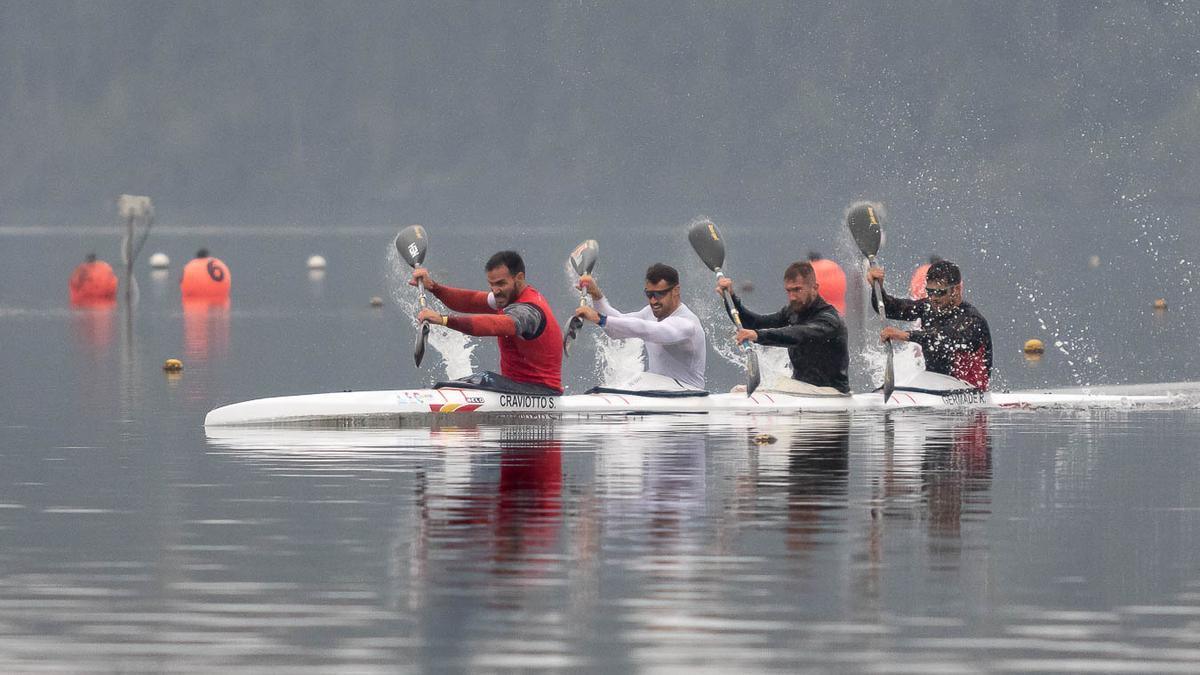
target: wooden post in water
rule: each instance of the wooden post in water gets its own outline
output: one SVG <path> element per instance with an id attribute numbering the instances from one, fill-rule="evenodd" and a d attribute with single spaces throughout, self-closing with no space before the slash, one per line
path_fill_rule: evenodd
<path id="1" fill-rule="evenodd" d="M 147 238 L 154 219 L 154 209 L 151 199 L 145 196 L 123 194 L 118 197 L 118 210 L 121 217 L 125 220 L 126 232 L 123 243 L 122 254 L 125 265 L 125 301 L 127 307 L 131 307 L 136 298 L 136 284 L 133 274 L 134 264 Z M 140 226 L 140 234 L 134 242 Z"/>

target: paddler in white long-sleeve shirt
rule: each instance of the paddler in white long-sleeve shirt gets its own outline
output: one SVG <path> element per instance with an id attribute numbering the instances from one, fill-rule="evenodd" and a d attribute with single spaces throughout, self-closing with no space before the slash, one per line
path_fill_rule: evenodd
<path id="1" fill-rule="evenodd" d="M 638 338 L 643 340 L 647 358 L 646 372 L 673 379 L 686 388 L 703 389 L 705 384 L 706 342 L 704 330 L 698 318 L 681 300 L 678 271 L 668 265 L 656 263 L 646 270 L 644 291 L 649 304 L 637 312 L 623 313 L 611 306 L 590 275 L 581 276 L 579 287 L 587 291 L 594 301 L 594 307 L 578 307 L 576 315 L 599 325 L 610 338 Z"/>

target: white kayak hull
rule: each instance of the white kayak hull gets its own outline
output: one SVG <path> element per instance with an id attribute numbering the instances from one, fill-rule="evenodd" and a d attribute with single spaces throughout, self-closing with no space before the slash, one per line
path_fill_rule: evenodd
<path id="1" fill-rule="evenodd" d="M 914 387 L 898 387 L 886 403 L 880 391 L 846 396 L 801 395 L 760 390 L 751 396 L 739 392 L 682 397 L 643 396 L 629 393 L 597 393 L 557 396 L 511 394 L 472 389 L 449 388 L 327 393 L 266 398 L 227 405 L 208 412 L 205 422 L 206 427 L 246 426 L 388 427 L 393 428 L 461 423 L 478 420 L 577 418 L 626 415 L 735 413 L 784 415 L 806 412 L 861 411 L 912 408 L 1048 408 L 1126 407 L 1173 404 L 1178 398 L 1165 394 L 1120 395 L 1079 392 L 1021 392 L 987 393 L 967 388 L 936 390 Z"/>

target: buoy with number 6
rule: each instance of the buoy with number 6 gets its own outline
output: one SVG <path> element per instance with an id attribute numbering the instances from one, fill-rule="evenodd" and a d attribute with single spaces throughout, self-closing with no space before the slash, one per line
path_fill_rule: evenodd
<path id="1" fill-rule="evenodd" d="M 184 268 L 180 284 L 182 297 L 191 300 L 225 300 L 229 297 L 231 285 L 230 270 L 220 259 L 210 256 L 207 249 L 200 249 L 193 260 L 189 261 Z"/>

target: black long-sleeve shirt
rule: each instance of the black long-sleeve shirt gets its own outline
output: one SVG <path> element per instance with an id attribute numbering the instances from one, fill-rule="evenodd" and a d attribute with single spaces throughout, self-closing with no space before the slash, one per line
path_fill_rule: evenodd
<path id="1" fill-rule="evenodd" d="M 759 345 L 787 347 L 792 369 L 793 379 L 817 386 L 832 387 L 843 393 L 849 393 L 847 329 L 836 309 L 819 296 L 807 308 L 795 313 L 788 305 L 773 314 L 759 315 L 746 308 L 735 294 L 730 294 L 742 320 L 743 327 L 757 332 Z"/>
<path id="2" fill-rule="evenodd" d="M 920 345 L 924 354 L 926 370 L 952 376 L 984 390 L 988 390 L 993 362 L 993 353 L 989 327 L 986 320 L 974 306 L 964 301 L 957 306 L 944 310 L 935 310 L 928 299 L 915 300 L 893 297 L 884 292 L 883 296 L 885 315 L 891 319 L 921 321 L 921 329 L 909 331 L 909 340 Z M 872 288 L 872 308 L 876 307 L 876 293 Z"/>

